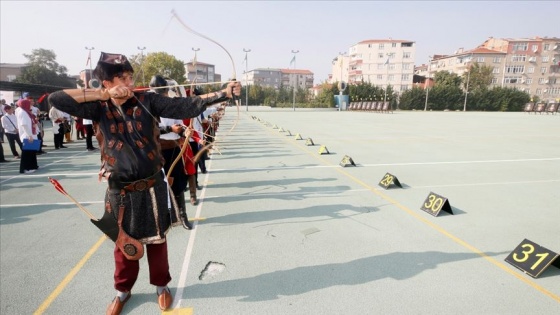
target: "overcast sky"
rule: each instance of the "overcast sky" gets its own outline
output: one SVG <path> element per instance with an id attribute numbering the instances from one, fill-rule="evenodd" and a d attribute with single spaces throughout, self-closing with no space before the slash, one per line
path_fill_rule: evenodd
<path id="1" fill-rule="evenodd" d="M 198 48 L 198 61 L 216 65 L 216 72 L 222 74 L 223 79 L 231 78 L 233 72 L 231 63 L 226 53 L 217 45 L 187 31 L 170 15 L 173 8 L 189 28 L 222 44 L 234 58 L 237 75 L 240 79 L 245 68 L 243 49 L 252 49 L 247 58 L 249 70 L 256 68 L 289 68 L 293 50 L 297 50 L 296 65 L 298 69 L 308 69 L 314 73 L 316 85 L 326 80 L 331 70 L 331 62 L 339 52 L 347 52 L 350 46 L 367 39 L 402 39 L 416 42 L 416 65 L 427 63 L 430 54 L 451 54 L 460 47 L 471 50 L 489 37 L 510 38 L 542 36 L 560 37 L 560 29 L 557 16 L 560 9 L 560 1 L 154 1 L 12 1 L 0 0 L 1 19 L 0 32 L 1 48 L 0 63 L 26 63 L 23 53 L 28 54 L 34 49 L 41 48 L 52 50 L 56 53 L 59 64 L 66 66 L 71 76 L 85 69 L 88 52 L 85 47 L 95 47 L 91 57 L 96 63 L 100 52 L 121 53 L 128 56 L 139 53 L 138 47 L 146 47 L 144 53 L 164 51 L 185 62 L 190 61 L 194 55 L 193 48 Z"/>

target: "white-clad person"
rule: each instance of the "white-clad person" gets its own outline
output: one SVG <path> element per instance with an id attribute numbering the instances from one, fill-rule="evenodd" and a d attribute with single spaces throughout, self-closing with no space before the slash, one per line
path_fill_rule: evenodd
<path id="1" fill-rule="evenodd" d="M 9 105 L 5 105 L 4 108 L 6 114 L 0 118 L 1 122 L 2 128 L 5 132 L 10 148 L 14 158 L 19 159 L 21 155 L 17 151 L 15 143 L 17 143 L 21 151 L 22 145 L 19 135 L 17 127 L 17 119 L 14 113 L 14 109 Z"/>
<path id="2" fill-rule="evenodd" d="M 16 109 L 17 127 L 21 141 L 26 140 L 30 142 L 38 140 L 38 136 L 39 130 L 37 118 L 33 114 L 31 110 L 31 102 L 27 99 L 22 99 L 18 102 L 20 106 Z M 22 151 L 20 162 L 20 173 L 34 173 L 39 167 L 37 163 L 37 150 L 25 150 L 25 145 Z"/>

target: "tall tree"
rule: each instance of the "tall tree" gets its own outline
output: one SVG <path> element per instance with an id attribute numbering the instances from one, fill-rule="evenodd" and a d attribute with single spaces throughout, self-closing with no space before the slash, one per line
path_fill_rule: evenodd
<path id="1" fill-rule="evenodd" d="M 150 80 L 153 75 L 162 75 L 175 80 L 180 84 L 186 82 L 185 74 L 186 72 L 184 62 L 175 58 L 175 57 L 164 52 L 152 52 L 154 53 L 149 53 L 143 56 L 143 61 L 140 54 L 134 55 L 129 59 L 132 65 L 135 73 L 136 82 L 136 86 L 148 85 Z"/>
<path id="2" fill-rule="evenodd" d="M 21 74 L 13 81 L 20 83 L 39 84 L 66 87 L 74 87 L 76 84 L 73 79 L 68 77 L 66 67 L 59 64 L 56 60 L 56 55 L 53 50 L 42 49 L 33 49 L 31 54 L 22 54 L 28 59 L 27 66 L 23 68 Z"/>
<path id="3" fill-rule="evenodd" d="M 464 73 L 462 77 L 463 83 L 463 89 L 467 90 L 466 89 L 467 81 L 469 86 L 469 91 L 487 90 L 490 86 L 492 82 L 493 76 L 493 68 L 487 65 L 475 63 L 470 67 L 469 71 Z"/>
<path id="4" fill-rule="evenodd" d="M 437 86 L 445 86 L 460 87 L 462 82 L 462 79 L 456 73 L 452 73 L 447 71 L 439 71 L 435 73 L 434 78 L 434 85 Z"/>
<path id="5" fill-rule="evenodd" d="M 67 71 L 66 67 L 59 64 L 56 60 L 56 55 L 54 51 L 46 49 L 40 48 L 38 49 L 33 49 L 31 54 L 24 54 L 22 55 L 28 59 L 28 65 L 35 65 L 43 67 L 49 70 L 54 72 L 59 75 L 66 75 Z"/>

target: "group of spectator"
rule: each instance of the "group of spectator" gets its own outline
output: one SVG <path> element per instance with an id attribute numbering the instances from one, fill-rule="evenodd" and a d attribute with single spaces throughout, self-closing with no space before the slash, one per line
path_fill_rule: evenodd
<path id="1" fill-rule="evenodd" d="M 0 100 L 0 163 L 10 162 L 5 157 L 4 149 L 1 145 L 6 139 L 14 159 L 20 160 L 20 173 L 28 174 L 36 171 L 39 167 L 37 163 L 37 156 L 48 153 L 42 149 L 47 146 L 44 142 L 44 126 L 43 121 L 48 116 L 51 121 L 53 126 L 54 142 L 55 149 L 67 148 L 63 143 L 73 142 L 71 138 L 73 117 L 53 107 L 48 113 L 41 113 L 37 103 L 27 92 L 23 92 L 21 98 L 14 105 L 13 103 L 8 105 L 4 99 Z M 94 132 L 91 120 L 76 119 L 76 128 L 77 140 L 86 139 L 86 150 L 93 151 L 97 149 L 93 146 L 92 139 Z M 34 140 L 40 141 L 38 150 L 27 150 L 24 141 L 32 142 Z"/>

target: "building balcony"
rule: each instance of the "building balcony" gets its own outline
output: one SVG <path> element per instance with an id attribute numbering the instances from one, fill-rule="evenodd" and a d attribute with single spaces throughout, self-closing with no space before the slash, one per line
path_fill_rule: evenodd
<path id="1" fill-rule="evenodd" d="M 350 72 L 349 70 L 349 75 L 351 76 L 358 75 L 362 75 L 362 70 L 351 70 Z"/>
<path id="2" fill-rule="evenodd" d="M 350 60 L 349 63 L 350 66 L 363 64 L 363 59 L 352 59 L 354 60 Z"/>

